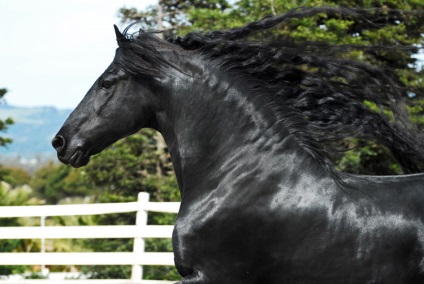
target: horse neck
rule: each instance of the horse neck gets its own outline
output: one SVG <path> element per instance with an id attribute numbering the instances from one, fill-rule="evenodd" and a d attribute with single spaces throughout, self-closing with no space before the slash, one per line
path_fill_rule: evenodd
<path id="1" fill-rule="evenodd" d="M 173 93 L 172 98 L 167 98 L 165 111 L 158 115 L 160 128 L 169 148 L 182 194 L 189 188 L 196 187 L 196 191 L 211 189 L 211 179 L 223 179 L 237 164 L 266 165 L 267 169 L 264 175 L 270 175 L 276 172 L 280 175 L 289 174 L 298 170 L 302 167 L 302 163 L 311 163 L 312 158 L 301 148 L 282 120 L 274 110 L 266 95 L 253 93 L 250 84 L 246 84 L 244 80 L 235 80 L 231 74 L 223 74 L 218 71 L 208 73 L 200 83 L 198 79 L 187 78 L 174 80 L 171 88 Z"/>

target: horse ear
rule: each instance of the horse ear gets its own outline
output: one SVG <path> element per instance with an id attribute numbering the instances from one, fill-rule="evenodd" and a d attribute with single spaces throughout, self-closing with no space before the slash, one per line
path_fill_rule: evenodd
<path id="1" fill-rule="evenodd" d="M 114 25 L 115 35 L 116 33 L 116 39 L 118 43 L 118 46 L 121 46 L 121 43 L 125 41 L 127 41 L 126 37 L 121 33 L 116 25 Z"/>

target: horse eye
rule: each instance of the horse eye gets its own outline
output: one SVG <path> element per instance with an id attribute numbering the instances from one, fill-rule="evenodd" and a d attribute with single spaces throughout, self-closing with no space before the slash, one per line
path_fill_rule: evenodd
<path id="1" fill-rule="evenodd" d="M 106 81 L 103 81 L 101 85 L 102 85 L 102 88 L 107 89 L 109 88 L 114 84 L 110 81 L 104 80 Z"/>

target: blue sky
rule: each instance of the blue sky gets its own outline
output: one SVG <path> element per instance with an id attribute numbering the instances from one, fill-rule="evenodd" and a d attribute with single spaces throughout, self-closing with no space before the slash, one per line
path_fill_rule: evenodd
<path id="1" fill-rule="evenodd" d="M 74 108 L 83 97 L 93 83 L 112 61 L 116 47 L 115 35 L 113 29 L 113 24 L 123 27 L 117 15 L 120 7 L 135 7 L 140 9 L 157 2 L 157 0 L 31 0 L 0 0 L 0 88 L 5 88 L 9 90 L 5 98 L 8 104 L 22 106 L 55 106 L 61 108 Z"/>

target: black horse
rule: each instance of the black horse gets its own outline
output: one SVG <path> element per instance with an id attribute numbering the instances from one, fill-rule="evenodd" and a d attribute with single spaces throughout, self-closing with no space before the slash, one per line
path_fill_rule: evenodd
<path id="1" fill-rule="evenodd" d="M 163 134 L 169 148 L 181 192 L 182 201 L 173 236 L 176 267 L 183 278 L 179 283 L 397 283 L 424 283 L 424 175 L 419 173 L 400 176 L 361 176 L 337 172 L 327 157 L 341 145 L 334 142 L 351 137 L 369 138 L 388 147 L 406 170 L 411 173 L 422 171 L 424 157 L 423 137 L 410 126 L 400 106 L 405 90 L 387 71 L 336 56 L 355 46 L 334 46 L 315 43 L 300 44 L 284 39 L 274 42 L 256 42 L 249 40 L 253 32 L 268 29 L 291 18 L 298 18 L 322 12 L 357 16 L 357 12 L 333 8 L 306 8 L 294 10 L 276 17 L 269 17 L 241 28 L 204 34 L 194 33 L 167 42 L 159 39 L 152 33 L 142 31 L 132 36 L 115 28 L 119 47 L 112 63 L 94 84 L 80 104 L 69 117 L 52 142 L 62 162 L 77 167 L 86 166 L 90 157 L 119 139 L 132 134 L 144 127 L 154 128 Z M 385 109 L 391 109 L 397 124 L 363 104 L 365 99 Z"/>

